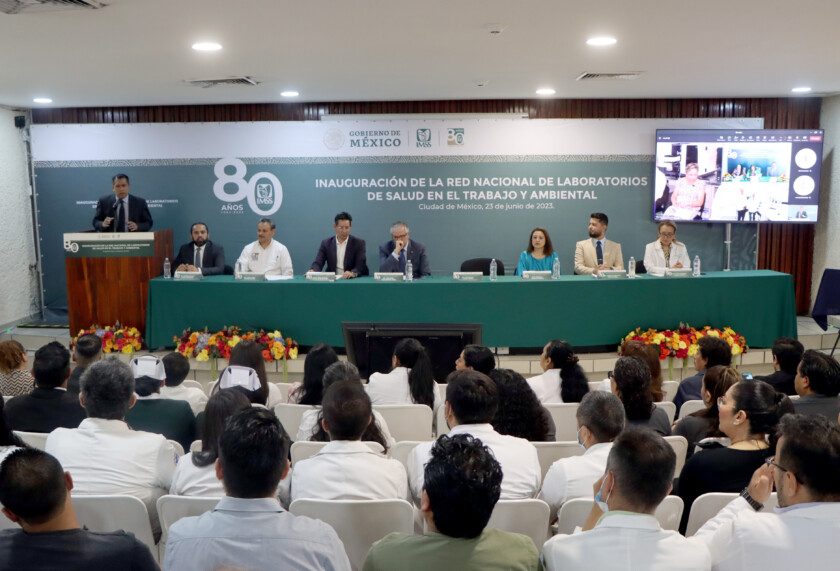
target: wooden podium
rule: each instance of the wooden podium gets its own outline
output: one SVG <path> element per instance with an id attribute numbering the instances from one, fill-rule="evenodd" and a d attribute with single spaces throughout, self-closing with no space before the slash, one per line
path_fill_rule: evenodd
<path id="1" fill-rule="evenodd" d="M 162 274 L 165 257 L 173 258 L 172 229 L 152 232 L 98 233 L 88 232 L 64 234 L 64 243 L 68 306 L 69 329 L 71 336 L 77 335 L 80 330 L 95 324 L 103 326 L 119 324 L 137 327 L 145 337 L 146 312 L 149 280 Z"/>

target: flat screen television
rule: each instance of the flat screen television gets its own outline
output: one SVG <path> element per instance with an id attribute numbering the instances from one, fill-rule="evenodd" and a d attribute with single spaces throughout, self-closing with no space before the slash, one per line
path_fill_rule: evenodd
<path id="1" fill-rule="evenodd" d="M 656 130 L 656 143 L 653 203 L 652 212 L 655 221 L 758 223 L 765 222 L 815 223 L 818 218 L 819 193 L 824 134 L 823 130 L 687 130 Z"/>
<path id="2" fill-rule="evenodd" d="M 433 367 L 434 377 L 437 382 L 444 382 L 448 374 L 454 370 L 456 360 L 465 346 L 469 344 L 481 344 L 482 325 L 472 323 L 395 323 L 343 322 L 342 326 L 348 360 L 356 365 L 362 378 L 366 379 L 374 372 L 386 373 L 391 370 L 392 357 L 395 345 L 400 339 L 409 337 L 417 339 L 428 351 Z"/>

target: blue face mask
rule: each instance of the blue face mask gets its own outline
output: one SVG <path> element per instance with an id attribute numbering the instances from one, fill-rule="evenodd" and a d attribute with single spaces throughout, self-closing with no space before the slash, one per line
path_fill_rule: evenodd
<path id="1" fill-rule="evenodd" d="M 586 449 L 586 447 L 582 439 L 581 438 L 580 432 L 583 427 L 579 427 L 577 431 L 577 441 L 580 446 L 585 449 Z"/>
<path id="2" fill-rule="evenodd" d="M 594 500 L 595 502 L 604 514 L 609 513 L 609 508 L 607 502 L 609 496 L 608 494 L 607 499 L 603 498 L 603 482 L 601 487 L 595 495 Z"/>

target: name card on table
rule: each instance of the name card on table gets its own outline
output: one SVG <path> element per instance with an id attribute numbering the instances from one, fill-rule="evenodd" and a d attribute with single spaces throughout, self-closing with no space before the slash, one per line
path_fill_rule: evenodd
<path id="1" fill-rule="evenodd" d="M 244 281 L 265 281 L 266 278 L 264 273 L 260 272 L 240 272 L 237 279 Z"/>
<path id="2" fill-rule="evenodd" d="M 597 276 L 604 279 L 619 279 L 628 277 L 626 271 L 622 270 L 603 270 L 598 272 Z"/>
<path id="3" fill-rule="evenodd" d="M 692 268 L 670 268 L 665 270 L 665 276 L 672 278 L 679 278 L 692 277 Z"/>
<path id="4" fill-rule="evenodd" d="M 202 272 L 198 271 L 176 271 L 174 275 L 175 280 L 193 281 L 202 280 L 203 276 Z"/>
<path id="5" fill-rule="evenodd" d="M 550 280 L 552 271 L 550 271 L 524 270 L 521 278 L 528 280 Z"/>
<path id="6" fill-rule="evenodd" d="M 454 271 L 453 274 L 453 279 L 463 281 L 482 281 L 484 277 L 483 272 Z"/>
<path id="7" fill-rule="evenodd" d="M 374 272 L 374 280 L 378 281 L 397 282 L 404 281 L 405 277 L 402 272 Z"/>
<path id="8" fill-rule="evenodd" d="M 338 278 L 334 272 L 307 272 L 305 275 L 306 279 L 310 281 L 329 282 L 335 281 Z"/>

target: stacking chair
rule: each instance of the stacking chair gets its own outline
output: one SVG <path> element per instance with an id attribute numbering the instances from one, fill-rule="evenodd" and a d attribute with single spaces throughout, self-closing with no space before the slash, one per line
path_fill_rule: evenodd
<path id="1" fill-rule="evenodd" d="M 431 408 L 425 405 L 409 404 L 411 405 L 376 405 L 372 408 L 381 414 L 385 421 L 391 434 L 396 441 L 409 440 L 429 440 L 432 436 L 432 424 L 433 412 Z"/>
<path id="2" fill-rule="evenodd" d="M 676 394 L 679 387 L 679 381 L 663 381 L 662 385 L 662 389 L 664 393 L 663 400 L 668 401 L 672 401 Z"/>
<path id="3" fill-rule="evenodd" d="M 669 419 L 669 423 L 673 423 L 674 419 L 676 415 L 676 405 L 671 401 L 662 401 L 653 403 L 658 407 L 663 409 L 667 414 Z"/>
<path id="4" fill-rule="evenodd" d="M 162 564 L 165 551 L 165 547 L 168 535 L 168 529 L 177 521 L 185 517 L 197 516 L 214 509 L 220 498 L 206 497 L 194 497 L 171 495 L 164 495 L 157 499 L 157 508 L 161 529 L 161 536 L 158 548 L 160 561 Z"/>
<path id="5" fill-rule="evenodd" d="M 124 495 L 74 495 L 72 501 L 79 523 L 91 531 L 98 532 L 109 532 L 117 530 L 123 530 L 133 533 L 138 540 L 147 545 L 157 560 L 158 551 L 154 540 L 148 512 L 143 502 L 134 496 Z"/>
<path id="6" fill-rule="evenodd" d="M 18 436 L 25 443 L 31 447 L 44 451 L 46 442 L 49 433 L 26 432 L 22 431 L 14 431 L 14 434 Z"/>
<path id="7" fill-rule="evenodd" d="M 688 442 L 686 438 L 678 435 L 665 436 L 664 438 L 671 446 L 676 455 L 676 464 L 674 478 L 678 478 L 684 466 L 686 459 L 688 447 Z"/>
<path id="8" fill-rule="evenodd" d="M 577 427 L 576 413 L 579 403 L 553 403 L 544 405 L 551 415 L 554 421 L 556 428 L 556 441 L 577 441 Z"/>
<path id="9" fill-rule="evenodd" d="M 305 411 L 315 409 L 316 407 L 307 405 L 289 404 L 284 403 L 276 406 L 274 409 L 275 414 L 292 440 L 296 438 L 297 433 L 301 423 L 302 417 Z"/>
<path id="10" fill-rule="evenodd" d="M 558 460 L 564 458 L 583 455 L 585 451 L 576 441 L 572 442 L 531 442 L 536 447 L 543 480 L 552 464 Z"/>
<path id="11" fill-rule="evenodd" d="M 584 523 L 592 508 L 593 500 L 588 498 L 578 498 L 566 501 L 561 507 L 558 513 L 557 533 L 562 534 L 571 534 L 576 527 L 580 526 Z M 654 515 L 659 522 L 661 527 L 666 530 L 678 530 L 683 510 L 683 500 L 677 496 L 667 496 L 656 509 Z"/>
<path id="12" fill-rule="evenodd" d="M 717 515 L 717 513 L 733 500 L 740 495 L 736 493 L 727 493 L 714 492 L 703 494 L 696 498 L 690 508 L 689 516 L 686 528 L 686 537 L 692 536 L 710 519 Z M 778 500 L 776 492 L 772 492 L 764 506 L 765 511 L 770 511 L 778 506 Z"/>
<path id="13" fill-rule="evenodd" d="M 416 446 L 423 443 L 423 441 L 399 441 L 389 449 L 389 457 L 397 460 L 407 468 L 407 461 L 411 453 Z"/>
<path id="14" fill-rule="evenodd" d="M 548 538 L 550 509 L 546 502 L 536 499 L 523 499 L 521 500 L 499 500 L 495 506 L 487 526 L 489 528 L 495 528 L 504 531 L 523 534 L 531 538 L 539 551 Z"/>
<path id="15" fill-rule="evenodd" d="M 681 419 L 695 412 L 705 409 L 706 407 L 705 403 L 701 400 L 689 400 L 684 402 L 680 409 L 678 418 Z"/>

